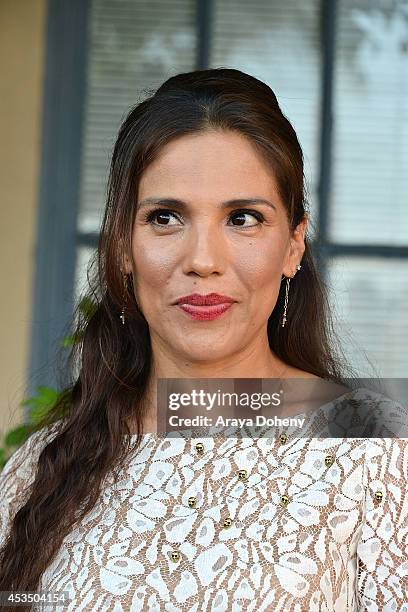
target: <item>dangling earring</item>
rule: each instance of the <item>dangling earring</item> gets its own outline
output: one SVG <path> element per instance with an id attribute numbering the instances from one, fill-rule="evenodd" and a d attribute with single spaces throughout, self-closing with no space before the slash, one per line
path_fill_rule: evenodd
<path id="1" fill-rule="evenodd" d="M 286 281 L 286 288 L 285 299 L 283 317 L 281 326 L 284 327 L 287 320 L 286 314 L 287 314 L 288 297 L 290 285 L 290 282 L 291 278 L 287 276 Z M 302 265 L 297 265 L 297 270 L 300 270 L 301 266 Z M 281 280 L 283 280 L 284 276 L 282 276 Z"/>
<path id="2" fill-rule="evenodd" d="M 128 276 L 127 274 L 123 274 L 123 295 L 122 299 L 123 303 L 122 310 L 120 317 L 121 320 L 123 325 L 125 324 L 125 306 L 127 290 L 127 284 Z"/>

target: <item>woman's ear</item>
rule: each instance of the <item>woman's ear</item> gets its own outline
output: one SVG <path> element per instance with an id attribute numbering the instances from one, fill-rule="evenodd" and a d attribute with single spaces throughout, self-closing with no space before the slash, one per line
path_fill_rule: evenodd
<path id="1" fill-rule="evenodd" d="M 290 244 L 283 271 L 286 277 L 293 277 L 296 273 L 297 267 L 301 262 L 305 249 L 304 237 L 305 235 L 308 219 L 307 215 L 306 213 L 293 232 L 290 238 Z"/>

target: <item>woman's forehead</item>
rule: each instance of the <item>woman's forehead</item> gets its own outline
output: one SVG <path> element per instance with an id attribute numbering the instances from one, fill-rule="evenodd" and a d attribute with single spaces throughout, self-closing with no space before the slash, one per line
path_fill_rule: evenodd
<path id="1" fill-rule="evenodd" d="M 207 200 L 222 201 L 237 198 L 265 197 L 274 201 L 279 199 L 277 186 L 273 171 L 265 162 L 246 139 L 239 134 L 212 132 L 185 136 L 165 145 L 159 155 L 146 169 L 140 178 L 138 192 L 138 201 L 148 197 L 172 197 L 185 201 L 195 201 L 204 195 Z"/>

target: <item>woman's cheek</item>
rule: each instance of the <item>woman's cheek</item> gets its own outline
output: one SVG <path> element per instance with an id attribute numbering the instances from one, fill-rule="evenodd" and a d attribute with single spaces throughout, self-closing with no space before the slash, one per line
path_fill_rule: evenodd
<path id="1" fill-rule="evenodd" d="M 133 255 L 135 264 L 136 277 L 144 284 L 150 285 L 153 287 L 159 286 L 166 282 L 174 268 L 176 259 L 170 249 L 165 248 L 165 245 L 159 245 L 155 242 L 139 241 L 140 248 L 135 248 Z"/>

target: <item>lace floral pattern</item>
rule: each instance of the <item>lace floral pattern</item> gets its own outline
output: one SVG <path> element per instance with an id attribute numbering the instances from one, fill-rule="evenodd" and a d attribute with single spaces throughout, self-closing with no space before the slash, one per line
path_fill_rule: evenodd
<path id="1" fill-rule="evenodd" d="M 171 611 L 283 610 L 287 611 L 408 610 L 408 446 L 406 438 L 289 438 L 284 444 L 276 437 L 165 437 L 155 434 L 145 434 L 140 448 L 121 469 L 119 485 L 115 486 L 108 480 L 95 508 L 67 535 L 55 559 L 43 575 L 39 589 L 68 592 L 72 602 L 62 610 Z M 24 491 L 33 478 L 40 449 L 46 443 L 43 432 L 37 432 L 13 455 L 0 475 L 0 544 L 6 536 L 11 520 L 25 496 Z M 373 410 L 388 409 L 383 396 L 371 395 Z M 196 442 L 203 442 L 203 452 L 198 452 Z M 358 400 L 358 391 L 350 397 Z"/>

